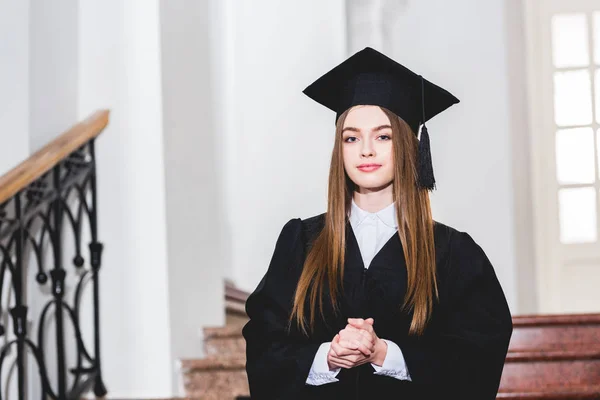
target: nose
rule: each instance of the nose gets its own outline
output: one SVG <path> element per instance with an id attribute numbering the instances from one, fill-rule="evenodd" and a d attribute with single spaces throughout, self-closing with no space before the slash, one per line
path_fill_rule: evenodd
<path id="1" fill-rule="evenodd" d="M 375 152 L 373 147 L 369 140 L 364 140 L 361 149 L 361 157 L 371 157 L 375 155 Z"/>

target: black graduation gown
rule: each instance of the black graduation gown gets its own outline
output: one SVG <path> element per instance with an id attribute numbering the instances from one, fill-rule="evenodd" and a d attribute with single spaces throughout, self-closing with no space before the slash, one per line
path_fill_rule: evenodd
<path id="1" fill-rule="evenodd" d="M 364 267 L 357 242 L 349 222 L 346 226 L 347 240 L 343 299 L 341 305 L 341 315 L 335 317 L 328 296 L 324 297 L 325 321 L 318 318 L 314 333 L 310 338 L 303 337 L 295 328 L 288 334 L 285 329 L 307 249 L 323 226 L 325 213 L 303 220 L 296 218 L 286 223 L 279 236 L 268 270 L 245 304 L 249 320 L 243 328 L 243 335 L 246 341 L 246 368 L 252 400 L 285 399 L 458 399 L 495 400 L 512 330 L 512 318 L 502 289 L 491 264 L 481 247 L 466 233 L 437 222 L 434 229 L 436 248 L 437 275 L 440 300 L 435 304 L 432 317 L 423 335 L 418 337 L 408 335 L 412 313 L 401 313 L 400 309 L 407 285 L 407 275 L 402 246 L 398 234 L 393 235 L 373 259 L 368 269 Z M 337 377 L 340 381 L 317 386 L 307 385 L 306 380 L 317 350 L 322 343 L 329 341 L 347 325 L 347 317 L 374 318 L 374 330 L 380 338 L 392 340 L 401 348 L 412 381 L 406 381 L 375 374 L 370 362 L 354 368 L 341 370 Z"/>

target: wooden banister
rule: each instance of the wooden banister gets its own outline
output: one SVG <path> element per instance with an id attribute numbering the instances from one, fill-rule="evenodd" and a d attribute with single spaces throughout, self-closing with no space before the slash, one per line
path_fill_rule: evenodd
<path id="1" fill-rule="evenodd" d="M 109 120 L 109 110 L 98 110 L 82 121 L 78 123 L 36 152 L 0 178 L 0 205 L 9 199 L 21 190 L 26 187 L 52 168 L 64 158 L 92 139 L 98 136 L 106 126 Z"/>

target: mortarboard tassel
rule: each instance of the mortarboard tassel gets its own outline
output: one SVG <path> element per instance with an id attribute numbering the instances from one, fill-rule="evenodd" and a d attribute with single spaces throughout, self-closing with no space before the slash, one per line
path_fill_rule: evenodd
<path id="1" fill-rule="evenodd" d="M 429 190 L 435 189 L 435 180 L 433 170 L 431 153 L 430 148 L 430 140 L 427 129 L 425 125 L 426 117 L 425 119 L 424 80 L 422 76 L 420 76 L 421 80 L 422 97 L 422 127 L 418 150 L 418 179 L 420 187 Z"/>
<path id="2" fill-rule="evenodd" d="M 419 186 L 428 190 L 432 190 L 435 189 L 435 180 L 433 170 L 431 153 L 430 148 L 430 140 L 426 126 L 423 124 L 421 131 L 421 135 L 419 143 L 418 156 L 418 170 Z"/>

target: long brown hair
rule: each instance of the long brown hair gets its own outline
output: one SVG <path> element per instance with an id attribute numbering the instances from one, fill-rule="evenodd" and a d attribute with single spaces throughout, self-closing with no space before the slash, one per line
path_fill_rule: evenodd
<path id="1" fill-rule="evenodd" d="M 393 158 L 394 162 L 393 195 L 395 203 L 399 236 L 403 247 L 407 271 L 407 289 L 402 308 L 404 312 L 414 311 L 409 334 L 422 334 L 431 315 L 433 304 L 433 295 L 438 296 L 436 274 L 433 222 L 428 191 L 417 186 L 417 157 L 418 141 L 415 134 L 406 122 L 390 111 L 380 107 L 389 119 L 392 129 Z M 329 177 L 327 210 L 324 227 L 315 239 L 306 257 L 301 275 L 296 289 L 290 323 L 294 321 L 304 334 L 308 336 L 308 330 L 313 331 L 317 305 L 323 319 L 323 290 L 327 278 L 331 302 L 334 312 L 339 312 L 338 300 L 342 290 L 342 281 L 344 270 L 346 239 L 345 225 L 349 214 L 355 185 L 346 174 L 343 162 L 342 145 L 342 128 L 350 109 L 340 115 L 336 124 L 335 138 L 330 167 Z M 309 313 L 307 324 L 304 304 L 309 300 Z"/>

